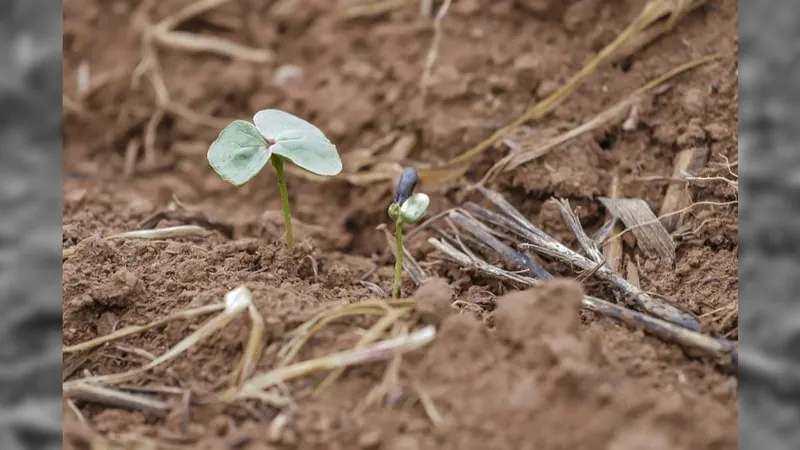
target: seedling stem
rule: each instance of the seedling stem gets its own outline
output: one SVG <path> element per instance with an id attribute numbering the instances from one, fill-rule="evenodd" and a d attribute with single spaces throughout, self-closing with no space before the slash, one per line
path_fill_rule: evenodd
<path id="1" fill-rule="evenodd" d="M 271 157 L 271 162 L 275 169 L 278 180 L 286 233 L 287 245 L 291 251 L 293 248 L 293 236 L 291 218 L 291 213 L 285 176 L 283 166 L 283 158 L 273 153 Z"/>
<path id="2" fill-rule="evenodd" d="M 396 220 L 396 260 L 392 296 L 396 300 L 399 296 L 403 267 L 403 253 L 404 255 L 402 219 L 398 216 Z"/>

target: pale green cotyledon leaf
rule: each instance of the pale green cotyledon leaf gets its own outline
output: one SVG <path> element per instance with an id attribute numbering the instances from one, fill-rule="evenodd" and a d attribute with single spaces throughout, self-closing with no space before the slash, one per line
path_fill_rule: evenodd
<path id="1" fill-rule="evenodd" d="M 271 148 L 272 152 L 287 159 L 297 166 L 309 172 L 319 175 L 330 176 L 338 174 L 342 169 L 342 163 L 336 148 L 328 139 L 323 132 L 309 122 L 283 111 L 271 109 L 260 111 L 254 116 L 254 122 L 256 127 L 267 140 L 272 143 Z"/>
<path id="2" fill-rule="evenodd" d="M 416 223 L 424 217 L 427 211 L 430 201 L 429 196 L 423 193 L 415 193 L 408 198 L 399 208 L 399 216 L 403 222 L 410 223 Z"/>
<path id="3" fill-rule="evenodd" d="M 228 125 L 211 145 L 208 152 L 207 157 L 211 166 L 223 179 L 236 186 L 240 186 L 248 182 L 259 173 L 269 160 L 273 150 L 268 148 L 266 140 L 254 125 L 242 120 L 237 120 Z"/>

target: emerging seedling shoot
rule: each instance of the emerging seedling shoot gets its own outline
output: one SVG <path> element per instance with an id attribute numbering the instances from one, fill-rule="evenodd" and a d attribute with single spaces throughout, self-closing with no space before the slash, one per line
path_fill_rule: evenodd
<path id="1" fill-rule="evenodd" d="M 275 169 L 279 184 L 288 248 L 293 249 L 293 238 L 290 208 L 284 170 L 284 161 L 288 161 L 308 172 L 323 176 L 335 176 L 342 170 L 342 164 L 336 148 L 320 130 L 309 122 L 280 110 L 269 109 L 260 111 L 253 117 L 254 124 L 241 120 L 234 121 L 225 128 L 209 148 L 207 156 L 210 165 L 223 179 L 237 187 L 245 184 L 252 179 L 270 162 Z"/>
<path id="2" fill-rule="evenodd" d="M 388 209 L 388 214 L 395 222 L 396 244 L 396 258 L 395 271 L 392 295 L 396 300 L 399 296 L 403 267 L 403 225 L 417 223 L 425 216 L 429 203 L 429 197 L 423 193 L 413 193 L 419 179 L 417 171 L 413 168 L 407 168 L 402 173 L 398 183 L 394 200 Z"/>

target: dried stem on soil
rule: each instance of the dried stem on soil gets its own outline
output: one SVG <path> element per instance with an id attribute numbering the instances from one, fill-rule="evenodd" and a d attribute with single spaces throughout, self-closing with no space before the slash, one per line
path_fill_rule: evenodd
<path id="1" fill-rule="evenodd" d="M 381 316 L 392 310 L 391 306 L 383 300 L 375 300 L 373 301 L 366 301 L 353 304 L 347 304 L 338 308 L 326 310 L 318 314 L 295 329 L 288 333 L 289 342 L 281 348 L 278 354 L 279 360 L 278 367 L 285 366 L 292 362 L 302 348 L 317 332 L 330 323 L 336 320 L 347 317 L 363 315 L 374 315 Z"/>
<path id="2" fill-rule="evenodd" d="M 147 76 L 155 94 L 156 104 L 144 131 L 144 153 L 143 164 L 145 170 L 154 170 L 159 166 L 156 151 L 156 137 L 158 128 L 168 113 L 194 124 L 203 125 L 215 128 L 223 128 L 229 121 L 199 114 L 184 106 L 177 103 L 170 98 L 169 91 L 161 73 L 157 47 L 163 47 L 195 53 L 211 53 L 228 58 L 239 59 L 256 63 L 266 63 L 274 60 L 274 55 L 268 50 L 251 48 L 216 37 L 174 30 L 181 24 L 197 16 L 206 13 L 232 0 L 200 0 L 189 4 L 178 12 L 165 18 L 156 24 L 147 26 L 142 32 L 142 58 L 131 74 L 131 87 L 137 88 L 143 76 Z M 129 152 L 130 161 L 125 163 L 125 173 L 132 174 L 136 169 L 136 163 L 133 152 Z"/>
<path id="3" fill-rule="evenodd" d="M 624 323 L 634 329 L 640 329 L 667 342 L 677 344 L 687 350 L 694 351 L 700 354 L 717 359 L 724 364 L 729 365 L 736 360 L 738 350 L 733 342 L 722 339 L 716 339 L 698 332 L 684 328 L 674 324 L 595 297 L 584 296 L 582 300 L 583 307 L 588 310 Z M 430 238 L 429 242 L 453 261 L 457 262 L 465 269 L 471 269 L 497 278 L 515 282 L 525 286 L 537 286 L 543 284 L 541 280 L 513 273 L 474 258 L 435 238 Z"/>
<path id="4" fill-rule="evenodd" d="M 133 239 L 154 240 L 176 238 L 201 236 L 205 236 L 209 234 L 209 230 L 205 228 L 195 225 L 177 225 L 179 226 L 167 227 L 158 229 L 142 230 L 137 230 L 120 233 L 105 237 L 106 240 L 127 239 Z"/>
<path id="5" fill-rule="evenodd" d="M 709 165 L 713 166 L 699 171 L 702 176 L 693 176 L 691 172 L 687 173 L 681 173 L 681 179 L 689 183 L 723 182 L 729 185 L 738 197 L 738 175 L 732 171 L 734 167 L 738 166 L 738 161 L 731 163 L 724 155 L 720 155 L 724 162 L 722 163 L 713 163 Z M 724 166 L 727 172 L 733 179 L 728 178 L 724 176 L 706 176 L 706 173 L 714 173 L 718 170 L 720 165 Z"/>
<path id="6" fill-rule="evenodd" d="M 110 406 L 143 411 L 158 416 L 164 416 L 173 408 L 170 404 L 140 395 L 131 394 L 99 386 L 95 386 L 87 383 L 77 383 L 64 386 L 63 393 L 64 397 L 75 400 L 102 404 Z"/>
<path id="7" fill-rule="evenodd" d="M 179 312 L 150 323 L 146 325 L 141 325 L 130 326 L 116 331 L 107 335 L 97 337 L 91 340 L 63 348 L 61 352 L 65 354 L 89 351 L 101 345 L 146 331 L 163 326 L 173 321 L 180 320 L 189 320 L 200 316 L 209 314 L 223 310 L 226 306 L 222 303 L 205 306 Z"/>
<path id="8" fill-rule="evenodd" d="M 600 260 L 593 260 L 573 251 L 545 233 L 529 221 L 499 194 L 484 188 L 478 188 L 482 193 L 505 213 L 507 217 L 499 223 L 492 223 L 515 234 L 526 241 L 520 244 L 521 247 L 532 248 L 542 254 L 560 261 L 570 266 L 576 266 L 583 270 L 591 271 L 602 265 L 596 272 L 596 276 L 609 283 L 621 292 L 626 298 L 630 298 L 636 305 L 654 316 L 669 322 L 678 324 L 689 329 L 696 330 L 700 329 L 700 322 L 692 315 L 660 300 L 653 298 L 629 283 L 617 273 L 605 266 L 601 254 L 594 248 L 590 254 L 595 254 Z M 556 202 L 560 210 L 573 231 L 585 235 L 573 212 L 562 202 Z M 579 241 L 588 245 L 591 240 L 587 237 L 579 237 Z M 487 214 L 482 214 L 484 218 L 494 217 Z"/>
<path id="9" fill-rule="evenodd" d="M 418 0 L 386 0 L 350 7 L 345 10 L 342 15 L 343 19 L 350 20 L 378 16 L 407 6 L 416 2 Z"/>
<path id="10" fill-rule="evenodd" d="M 619 219 L 627 228 L 632 230 L 636 238 L 637 245 L 649 258 L 658 259 L 668 267 L 673 267 L 675 256 L 675 244 L 669 233 L 644 200 L 640 199 L 613 199 L 600 196 L 599 200 L 610 213 Z"/>
<path id="11" fill-rule="evenodd" d="M 526 255 L 516 251 L 491 234 L 489 229 L 482 224 L 477 219 L 457 211 L 452 211 L 448 216 L 457 226 L 471 234 L 479 242 L 488 247 L 502 256 L 503 260 L 509 263 L 513 269 L 522 273 L 527 272 L 529 276 L 544 280 L 552 278 L 552 275 L 548 272 L 537 262 Z M 477 204 L 468 205 L 473 213 L 481 214 L 483 212 Z"/>
<path id="12" fill-rule="evenodd" d="M 482 186 L 495 179 L 501 173 L 513 170 L 520 166 L 533 161 L 545 155 L 557 147 L 577 137 L 609 123 L 620 116 L 628 109 L 635 107 L 641 100 L 646 93 L 665 83 L 669 80 L 685 72 L 718 59 L 717 54 L 696 59 L 676 68 L 648 83 L 637 90 L 611 107 L 603 111 L 587 122 L 559 135 L 541 142 L 521 142 L 516 149 L 493 165 L 479 182 L 478 185 Z"/>
<path id="13" fill-rule="evenodd" d="M 387 365 L 385 372 L 380 384 L 373 387 L 356 410 L 363 411 L 375 404 L 384 400 L 391 400 L 400 388 L 400 371 L 403 359 L 403 355 L 397 352 Z M 409 334 L 409 327 L 407 323 L 396 322 L 393 331 L 393 337 L 403 336 Z"/>
<path id="14" fill-rule="evenodd" d="M 278 351 L 279 362 L 277 366 L 281 367 L 290 364 L 302 348 L 314 334 L 333 321 L 347 317 L 363 315 L 383 316 L 389 314 L 396 308 L 412 307 L 415 301 L 406 299 L 390 301 L 380 300 L 368 300 L 356 303 L 346 304 L 337 308 L 328 309 L 316 315 L 295 329 L 288 333 L 289 341 Z"/>
<path id="15" fill-rule="evenodd" d="M 469 162 L 490 148 L 511 131 L 527 122 L 540 119 L 551 112 L 576 90 L 579 85 L 601 64 L 619 55 L 628 42 L 634 42 L 633 48 L 637 49 L 672 30 L 679 20 L 690 11 L 704 2 L 687 0 L 676 2 L 672 0 L 655 0 L 648 3 L 636 19 L 610 44 L 604 48 L 564 85 L 549 97 L 532 107 L 516 120 L 497 131 L 488 138 L 469 150 L 439 166 L 426 168 L 420 171 L 421 178 L 427 181 L 443 182 L 457 179 L 464 175 L 469 167 Z M 655 26 L 666 14 L 671 18 L 660 26 Z M 661 84 L 662 77 L 647 86 Z M 700 64 L 691 63 L 693 67 Z"/>
<path id="16" fill-rule="evenodd" d="M 698 206 L 730 206 L 738 204 L 738 200 L 734 200 L 732 201 L 724 202 L 702 201 L 693 203 L 685 208 L 656 218 L 649 221 L 643 222 L 627 228 L 621 232 L 606 239 L 606 241 L 619 238 L 628 232 L 633 231 L 639 227 L 647 226 L 658 223 L 665 217 L 673 216 L 682 214 Z"/>
<path id="17" fill-rule="evenodd" d="M 435 427 L 439 428 L 444 424 L 444 420 L 435 405 L 430 395 L 419 384 L 415 383 L 412 386 L 419 399 L 424 411 Z"/>
<path id="18" fill-rule="evenodd" d="M 688 350 L 694 350 L 704 355 L 719 359 L 724 363 L 729 364 L 736 359 L 738 350 L 733 342 L 722 339 L 716 339 L 698 332 L 687 329 L 674 324 L 595 297 L 584 296 L 581 303 L 585 309 L 619 321 L 635 329 L 640 329 L 667 342 L 677 344 Z M 452 260 L 459 263 L 463 268 L 478 271 L 496 278 L 508 280 L 526 286 L 538 286 L 542 284 L 541 280 L 513 273 L 474 258 L 435 238 L 429 238 L 430 243 Z"/>
<path id="19" fill-rule="evenodd" d="M 355 346 L 354 349 L 362 349 L 380 339 L 384 332 L 394 326 L 400 318 L 410 313 L 411 308 L 399 308 L 397 309 L 392 309 L 370 328 L 362 337 Z M 331 385 L 341 376 L 345 369 L 339 367 L 329 374 L 318 386 L 315 392 L 320 392 Z"/>
<path id="20" fill-rule="evenodd" d="M 224 311 L 210 320 L 209 320 L 194 332 L 179 342 L 159 357 L 140 367 L 123 373 L 100 376 L 94 376 L 71 381 L 64 383 L 64 389 L 83 383 L 98 384 L 117 384 L 134 379 L 138 376 L 156 367 L 173 359 L 226 326 L 238 315 L 239 311 L 230 312 Z M 93 341 L 97 341 L 103 338 L 98 338 Z"/>
<path id="21" fill-rule="evenodd" d="M 432 74 L 432 70 L 438 55 L 438 51 L 442 35 L 442 22 L 448 11 L 451 4 L 451 0 L 445 0 L 440 7 L 434 20 L 434 34 L 430 48 L 426 58 L 425 64 L 420 81 L 420 100 L 418 114 L 419 119 L 424 118 L 424 111 L 427 101 L 428 88 Z"/>
<path id="22" fill-rule="evenodd" d="M 64 349 L 63 353 L 86 351 L 108 342 L 163 325 L 172 320 L 185 319 L 225 308 L 223 312 L 205 323 L 200 328 L 158 357 L 146 355 L 149 362 L 143 366 L 123 373 L 100 376 L 92 376 L 63 383 L 65 397 L 142 410 L 153 413 L 161 414 L 170 409 L 168 405 L 140 396 L 120 392 L 98 386 L 98 384 L 118 384 L 131 380 L 152 369 L 173 359 L 226 326 L 246 308 L 252 324 L 251 332 L 242 357 L 230 376 L 230 388 L 220 395 L 220 399 L 231 399 L 235 397 L 245 382 L 251 377 L 260 358 L 264 345 L 264 321 L 253 304 L 250 292 L 244 288 L 238 288 L 227 295 L 225 304 L 212 305 L 182 312 L 144 326 L 131 327 Z M 275 405 L 284 406 L 289 402 L 286 398 L 260 391 L 256 397 Z M 183 391 L 184 398 L 188 391 Z"/>
<path id="23" fill-rule="evenodd" d="M 686 173 L 694 174 L 699 172 L 707 162 L 708 152 L 707 148 L 696 147 L 682 150 L 676 155 L 673 170 L 672 178 L 676 180 L 682 180 Z M 663 216 L 685 208 L 690 205 L 693 201 L 691 194 L 685 187 L 678 184 L 670 184 L 667 188 L 666 194 L 659 211 L 659 216 Z M 679 222 L 680 217 L 676 216 L 667 216 L 662 219 L 661 222 L 666 230 L 670 232 L 674 231 Z"/>
<path id="24" fill-rule="evenodd" d="M 607 240 L 603 246 L 603 256 L 610 270 L 617 273 L 621 273 L 620 268 L 623 261 L 624 252 L 623 251 L 623 244 L 621 239 Z M 613 199 L 619 198 L 620 182 L 619 177 L 616 173 L 613 178 L 610 186 L 608 196 Z M 612 234 L 616 234 L 622 231 L 622 227 L 612 215 L 608 215 L 607 218 L 612 223 L 608 230 Z"/>
<path id="25" fill-rule="evenodd" d="M 198 211 L 190 212 L 192 211 L 163 210 L 155 213 L 138 224 L 138 228 L 143 229 L 154 229 L 162 220 L 171 220 L 185 222 L 192 222 L 204 228 L 217 231 L 227 238 L 232 240 L 234 232 L 234 228 L 232 224 L 212 220 L 203 213 Z M 186 209 L 186 208 L 176 202 L 181 208 Z"/>
<path id="26" fill-rule="evenodd" d="M 271 62 L 274 58 L 273 54 L 265 50 L 251 48 L 244 46 L 213 36 L 205 36 L 194 33 L 174 31 L 160 31 L 153 35 L 154 41 L 165 47 L 189 52 L 206 53 L 213 53 L 223 56 L 256 63 L 264 63 Z"/>
<path id="27" fill-rule="evenodd" d="M 587 254 L 599 260 L 592 260 L 573 251 L 549 236 L 527 220 L 500 195 L 481 187 L 481 192 L 505 213 L 494 213 L 474 204 L 470 209 L 477 217 L 527 240 L 519 246 L 532 248 L 549 257 L 593 273 L 619 290 L 625 297 L 631 299 L 648 314 L 645 314 L 589 296 L 584 299 L 584 307 L 633 326 L 640 326 L 650 333 L 672 342 L 718 357 L 729 357 L 735 350 L 735 344 L 726 340 L 719 340 L 699 333 L 700 323 L 694 315 L 644 292 L 605 266 L 603 258 L 595 244 L 585 233 L 566 201 L 556 203 Z M 430 238 L 429 243 L 466 268 L 476 269 L 491 275 L 526 285 L 541 285 L 541 280 L 532 276 L 530 271 L 526 274 L 514 273 L 498 268 L 478 259 L 465 248 L 461 251 L 437 238 Z M 518 266 L 521 254 L 506 246 L 502 251 L 495 250 L 504 262 L 513 267 Z M 487 234 L 479 234 L 479 239 L 486 238 Z M 484 242 L 486 247 L 493 248 L 492 244 Z M 459 224 L 465 221 L 463 214 Z M 458 213 L 454 211 L 451 216 Z"/>
<path id="28" fill-rule="evenodd" d="M 621 46 L 611 58 L 612 63 L 628 58 L 674 28 L 681 19 L 697 8 L 709 2 L 706 0 L 667 0 L 665 1 L 657 1 L 648 3 L 643 14 L 649 19 L 639 31 Z M 663 20 L 664 16 L 668 16 L 668 20 Z"/>
<path id="29" fill-rule="evenodd" d="M 240 388 L 246 380 L 250 378 L 254 371 L 258 362 L 261 358 L 265 343 L 264 335 L 265 333 L 265 324 L 263 319 L 253 304 L 251 302 L 248 306 L 248 313 L 251 323 L 251 332 L 243 354 L 235 370 L 231 375 L 231 388 L 236 389 Z"/>
<path id="30" fill-rule="evenodd" d="M 466 269 L 472 269 L 478 272 L 482 272 L 495 278 L 513 282 L 514 284 L 522 286 L 532 286 L 541 284 L 541 281 L 536 279 L 510 272 L 492 265 L 482 260 L 473 254 L 469 254 L 467 249 L 460 250 L 442 240 L 433 237 L 428 239 L 429 243 L 443 254 Z"/>
<path id="31" fill-rule="evenodd" d="M 168 227 L 157 229 L 147 229 L 124 232 L 104 237 L 103 240 L 136 239 L 151 240 L 168 239 L 188 237 L 198 237 L 207 236 L 211 231 L 201 226 L 193 225 L 180 225 L 178 226 Z M 76 248 L 72 248 L 62 249 L 62 260 L 66 260 L 75 255 Z"/>
<path id="32" fill-rule="evenodd" d="M 406 353 L 425 346 L 435 338 L 436 332 L 434 326 L 427 326 L 407 335 L 381 341 L 362 348 L 357 348 L 336 353 L 323 357 L 304 361 L 281 367 L 260 375 L 255 376 L 246 382 L 236 398 L 257 398 L 259 393 L 266 389 L 285 382 L 289 380 L 323 370 L 330 370 L 374 362 L 391 358 L 395 353 Z"/>
<path id="33" fill-rule="evenodd" d="M 149 29 L 151 43 L 157 43 L 168 47 L 191 52 L 207 52 L 214 53 L 227 57 L 258 63 L 270 62 L 274 59 L 270 51 L 249 48 L 217 37 L 200 35 L 195 33 L 179 32 L 175 30 L 179 25 L 193 18 L 210 11 L 232 0 L 200 0 L 189 4 L 181 10 L 163 20 Z"/>

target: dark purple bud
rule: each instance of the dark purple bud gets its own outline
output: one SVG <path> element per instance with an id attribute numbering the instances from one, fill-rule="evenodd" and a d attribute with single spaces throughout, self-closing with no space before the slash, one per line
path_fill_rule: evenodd
<path id="1" fill-rule="evenodd" d="M 416 169 L 412 167 L 407 167 L 402 173 L 398 183 L 394 200 L 394 203 L 400 205 L 406 201 L 413 193 L 418 183 L 419 179 L 418 173 Z"/>

